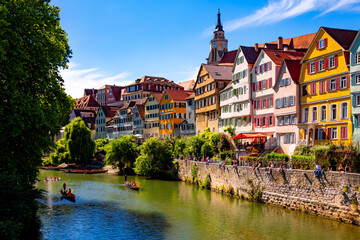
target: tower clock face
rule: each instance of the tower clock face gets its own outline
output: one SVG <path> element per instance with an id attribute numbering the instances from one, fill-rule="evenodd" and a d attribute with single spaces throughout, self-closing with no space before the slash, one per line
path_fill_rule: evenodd
<path id="1" fill-rule="evenodd" d="M 213 42 L 212 44 L 212 48 L 216 48 L 217 44 L 217 42 Z"/>

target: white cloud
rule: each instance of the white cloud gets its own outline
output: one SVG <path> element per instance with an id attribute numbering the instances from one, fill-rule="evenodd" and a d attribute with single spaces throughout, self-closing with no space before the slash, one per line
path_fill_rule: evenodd
<path id="1" fill-rule="evenodd" d="M 198 65 L 197 67 L 189 66 L 185 66 L 184 69 L 184 71 L 177 72 L 177 75 L 182 75 L 180 82 L 182 82 L 190 80 L 194 80 L 198 77 L 197 76 L 199 69 Z"/>
<path id="2" fill-rule="evenodd" d="M 359 9 L 360 0 L 278 0 L 276 1 L 269 1 L 268 5 L 261 8 L 254 13 L 242 18 L 237 19 L 224 23 L 225 30 L 230 32 L 243 27 L 263 25 L 279 22 L 288 18 L 292 18 L 309 12 L 314 11 L 320 12 L 319 17 L 330 12 L 339 11 L 354 11 L 354 9 Z M 208 29 L 204 31 L 208 33 Z"/>
<path id="3" fill-rule="evenodd" d="M 97 68 L 88 68 L 82 69 L 75 63 L 70 62 L 68 69 L 60 70 L 60 73 L 64 81 L 65 92 L 74 98 L 82 97 L 85 88 L 93 88 L 97 89 L 102 86 L 106 84 L 113 85 L 113 84 L 122 86 L 127 85 L 133 82 L 133 79 L 129 79 L 130 73 L 126 71 L 121 72 L 117 74 L 104 73 Z"/>

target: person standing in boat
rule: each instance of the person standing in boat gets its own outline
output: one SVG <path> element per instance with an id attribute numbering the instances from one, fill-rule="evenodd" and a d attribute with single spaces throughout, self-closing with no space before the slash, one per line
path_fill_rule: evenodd
<path id="1" fill-rule="evenodd" d="M 128 175 L 124 174 L 124 179 L 126 183 L 127 181 L 127 176 Z"/>
<path id="2" fill-rule="evenodd" d="M 66 183 L 64 181 L 63 188 L 65 192 L 66 189 Z"/>

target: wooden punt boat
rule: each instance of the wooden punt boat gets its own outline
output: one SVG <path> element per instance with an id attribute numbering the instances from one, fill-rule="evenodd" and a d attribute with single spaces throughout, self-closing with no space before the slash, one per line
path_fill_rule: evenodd
<path id="1" fill-rule="evenodd" d="M 59 170 L 64 168 L 62 167 L 48 166 L 41 166 L 36 168 L 39 168 L 37 169 L 50 170 Z"/>
<path id="2" fill-rule="evenodd" d="M 109 170 L 95 169 L 91 169 L 93 170 L 88 170 L 84 173 L 89 174 L 104 173 L 108 171 Z"/>
<path id="3" fill-rule="evenodd" d="M 124 185 L 130 189 L 135 190 L 139 190 L 140 186 L 140 183 L 136 183 L 134 182 L 133 184 L 128 182 L 125 182 Z"/>
<path id="4" fill-rule="evenodd" d="M 62 189 L 60 190 L 61 194 L 61 198 L 64 198 L 70 201 L 76 202 L 75 201 L 75 199 L 76 195 L 72 193 L 68 193 L 64 191 Z"/>
<path id="5" fill-rule="evenodd" d="M 95 169 L 65 169 L 61 171 L 64 171 L 66 173 L 82 173 L 89 174 L 104 173 L 108 171 L 109 170 Z"/>

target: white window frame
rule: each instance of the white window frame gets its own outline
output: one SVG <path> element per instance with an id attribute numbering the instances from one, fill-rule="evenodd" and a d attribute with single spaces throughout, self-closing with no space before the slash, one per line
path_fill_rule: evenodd
<path id="1" fill-rule="evenodd" d="M 354 74 L 354 81 L 356 85 L 359 85 L 360 83 L 360 74 L 356 74 L 355 76 Z"/>
<path id="2" fill-rule="evenodd" d="M 318 62 L 319 66 L 319 71 L 324 71 L 325 69 L 325 63 L 324 65 L 325 60 L 323 59 L 319 60 L 319 64 Z"/>
<path id="3" fill-rule="evenodd" d="M 310 74 L 316 73 L 315 72 L 315 62 L 311 62 L 310 65 Z"/>
<path id="4" fill-rule="evenodd" d="M 278 124 L 278 126 L 280 126 L 284 125 L 284 118 L 283 117 L 279 117 L 277 118 Z"/>
<path id="5" fill-rule="evenodd" d="M 330 80 L 330 84 L 329 91 L 335 91 L 336 89 L 336 79 L 330 79 L 329 82 Z"/>
<path id="6" fill-rule="evenodd" d="M 330 120 L 336 120 L 337 119 L 337 104 L 335 103 L 333 104 L 331 104 L 330 107 Z M 336 112 L 335 110 L 336 115 L 334 118 L 333 110 L 333 106 L 335 106 L 336 108 Z"/>
<path id="7" fill-rule="evenodd" d="M 320 108 L 320 115 L 319 113 L 320 119 L 319 117 L 320 121 L 326 121 L 327 119 L 327 106 L 325 105 L 321 105 Z M 323 118 L 323 107 L 325 107 L 325 118 Z"/>
<path id="8" fill-rule="evenodd" d="M 340 89 L 343 89 L 347 87 L 347 83 L 346 76 L 342 76 L 341 78 L 340 76 Z"/>
<path id="9" fill-rule="evenodd" d="M 320 39 L 319 42 L 319 48 L 317 49 L 321 49 L 325 47 L 325 39 L 323 38 L 324 39 Z"/>
<path id="10" fill-rule="evenodd" d="M 328 64 L 328 68 L 330 69 L 335 68 L 335 56 L 330 56 L 328 59 L 329 63 Z"/>
<path id="11" fill-rule="evenodd" d="M 360 52 L 356 52 L 355 55 L 355 63 L 356 65 L 360 64 Z"/>
<path id="12" fill-rule="evenodd" d="M 340 113 L 341 119 L 348 119 L 349 117 L 349 106 L 348 102 L 341 102 L 340 105 L 341 106 Z M 344 112 L 343 107 L 346 103 L 346 116 L 344 116 Z"/>
<path id="13" fill-rule="evenodd" d="M 318 134 L 317 139 L 320 140 L 325 140 L 323 138 L 324 132 L 323 128 L 319 128 L 318 130 Z"/>
<path id="14" fill-rule="evenodd" d="M 355 95 L 356 99 L 356 106 L 360 106 L 360 95 Z"/>
<path id="15" fill-rule="evenodd" d="M 338 138 L 338 131 L 337 127 L 331 127 L 331 140 L 337 140 Z"/>
<path id="16" fill-rule="evenodd" d="M 312 107 L 311 110 L 311 118 L 312 122 L 315 121 L 317 121 L 318 117 L 318 108 L 316 107 Z M 315 115 L 316 119 L 314 117 L 314 111 L 316 111 L 315 114 L 316 112 L 316 117 Z"/>
<path id="17" fill-rule="evenodd" d="M 303 109 L 303 117 L 302 118 L 304 123 L 309 122 L 309 108 L 307 107 Z M 307 117 L 306 114 L 306 109 L 307 111 Z"/>

